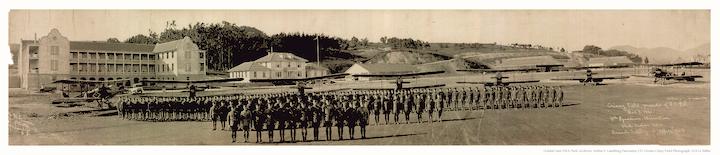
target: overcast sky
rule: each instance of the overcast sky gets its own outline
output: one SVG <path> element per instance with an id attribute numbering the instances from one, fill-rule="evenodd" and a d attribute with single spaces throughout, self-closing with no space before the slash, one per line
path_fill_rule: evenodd
<path id="1" fill-rule="evenodd" d="M 137 10 L 127 11 L 109 10 L 55 11 L 35 10 L 29 11 L 15 10 L 10 12 L 9 22 L 10 34 L 9 39 L 11 43 L 18 43 L 21 39 L 32 39 L 35 32 L 39 37 L 47 34 L 53 28 L 57 28 L 62 34 L 75 41 L 102 40 L 112 37 L 124 40 L 133 35 L 140 34 L 147 34 L 149 29 L 158 33 L 164 29 L 167 21 L 175 20 L 179 28 L 195 22 L 215 23 L 223 21 L 255 27 L 270 35 L 282 32 L 322 33 L 345 38 L 355 36 L 377 42 L 381 36 L 409 37 L 432 42 L 471 42 L 490 43 L 495 42 L 503 44 L 516 43 L 524 43 L 539 44 L 551 47 L 564 47 L 570 50 L 576 50 L 590 44 L 606 48 L 619 45 L 630 45 L 638 47 L 668 47 L 683 50 L 710 42 L 710 12 L 706 10 L 682 11 L 579 11 L 572 10 L 554 11 L 461 10 L 394 10 L 390 11 L 376 10 L 354 10 L 350 11 L 336 10 L 287 10 L 283 11 L 265 10 L 240 11 L 206 10 L 180 11 L 145 11 Z"/>

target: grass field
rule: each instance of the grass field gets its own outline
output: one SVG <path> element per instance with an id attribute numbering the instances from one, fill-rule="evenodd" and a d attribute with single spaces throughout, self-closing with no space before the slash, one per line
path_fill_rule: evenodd
<path id="1" fill-rule="evenodd" d="M 655 85 L 648 79 L 634 77 L 626 80 L 606 81 L 607 85 L 595 86 L 582 86 L 575 82 L 550 82 L 543 79 L 543 84 L 562 85 L 566 93 L 566 105 L 562 107 L 538 109 L 511 109 L 499 110 L 495 109 L 471 111 L 453 111 L 444 113 L 443 122 L 371 126 L 367 129 L 369 139 L 337 141 L 337 132 L 333 132 L 334 141 L 325 141 L 324 130 L 321 129 L 320 141 L 271 144 L 328 145 L 417 145 L 422 144 L 445 145 L 457 144 L 462 145 L 609 145 L 632 144 L 693 145 L 706 145 L 710 143 L 710 85 L 708 72 L 699 71 L 706 77 L 695 83 L 677 83 L 665 85 Z M 122 120 L 114 116 L 92 117 L 83 114 L 67 115 L 67 112 L 89 110 L 84 107 L 58 108 L 49 104 L 47 95 L 29 95 L 11 90 L 10 101 L 10 123 L 9 144 L 14 145 L 139 145 L 146 144 L 169 145 L 195 145 L 210 144 L 219 145 L 254 144 L 256 143 L 230 143 L 230 131 L 212 131 L 211 122 L 151 122 Z M 479 76 L 469 74 L 447 77 L 437 77 L 409 80 L 418 85 L 445 82 L 450 87 L 462 86 L 452 82 L 459 81 L 485 80 L 492 75 Z M 319 86 L 314 90 L 331 89 L 340 85 L 347 87 L 357 87 L 394 86 L 390 81 L 374 81 L 369 83 L 338 83 L 338 85 Z M 540 79 L 557 76 L 580 76 L 582 73 L 561 72 L 557 73 L 541 73 L 525 76 L 520 74 L 512 75 L 510 79 Z M 634 70 L 606 71 L 607 75 L 628 74 Z M 356 138 L 360 137 L 359 129 L 356 129 Z M 254 132 L 249 140 L 254 142 Z M 264 132 L 263 137 L 267 142 L 267 136 Z M 276 130 L 276 142 L 278 134 Z"/>

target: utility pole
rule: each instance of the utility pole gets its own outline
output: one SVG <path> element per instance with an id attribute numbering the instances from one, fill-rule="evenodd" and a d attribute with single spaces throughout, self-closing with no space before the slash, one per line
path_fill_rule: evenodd
<path id="1" fill-rule="evenodd" d="M 316 43 L 316 51 L 317 65 L 320 66 L 320 62 L 319 51 L 319 36 L 316 35 L 316 39 L 315 37 Z"/>

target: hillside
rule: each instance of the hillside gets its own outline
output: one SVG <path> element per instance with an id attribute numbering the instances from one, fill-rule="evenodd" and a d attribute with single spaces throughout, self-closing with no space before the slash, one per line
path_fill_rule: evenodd
<path id="1" fill-rule="evenodd" d="M 690 49 L 685 50 L 681 50 L 665 47 L 643 48 L 626 45 L 620 46 L 615 46 L 608 49 L 614 49 L 626 51 L 637 54 L 642 57 L 648 57 L 650 63 L 673 63 L 679 61 L 691 61 L 695 56 L 700 55 L 710 55 L 710 44 L 706 43 Z"/>

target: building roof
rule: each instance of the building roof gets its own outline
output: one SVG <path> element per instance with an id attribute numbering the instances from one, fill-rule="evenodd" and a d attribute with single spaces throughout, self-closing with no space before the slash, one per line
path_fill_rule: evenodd
<path id="1" fill-rule="evenodd" d="M 299 57 L 291 53 L 281 52 L 271 52 L 267 55 L 256 60 L 253 62 L 269 62 L 288 61 L 296 61 L 307 62 L 309 61 L 301 57 Z"/>
<path id="2" fill-rule="evenodd" d="M 607 65 L 622 64 L 630 64 L 635 63 L 625 56 L 616 56 L 614 57 L 602 57 L 590 58 L 588 62 L 588 64 L 603 64 Z"/>
<path id="3" fill-rule="evenodd" d="M 187 36 L 186 36 L 182 39 L 175 40 L 168 42 L 156 44 L 153 50 L 152 51 L 156 53 L 163 52 L 178 50 L 177 49 L 184 44 L 181 43 L 192 42 L 192 40 Z"/>
<path id="4" fill-rule="evenodd" d="M 352 66 L 358 66 L 368 71 L 368 73 L 374 74 L 375 73 L 405 73 L 414 72 L 419 71 L 417 70 L 419 69 L 412 65 L 404 64 L 393 64 L 379 63 L 369 64 L 357 63 Z M 351 70 L 349 68 L 346 72 L 346 73 Z"/>
<path id="5" fill-rule="evenodd" d="M 254 62 L 245 62 L 228 70 L 228 72 L 233 72 L 250 71 L 270 71 L 271 69 Z"/>
<path id="6" fill-rule="evenodd" d="M 501 60 L 503 61 L 496 66 L 501 68 L 505 67 L 516 67 L 527 66 L 548 65 L 563 65 L 563 63 L 562 63 L 556 59 L 550 56 L 531 56 L 533 57 L 528 57 L 512 58 Z"/>
<path id="7" fill-rule="evenodd" d="M 153 51 L 154 45 L 144 44 L 122 43 L 95 42 L 89 41 L 69 41 L 70 50 L 79 50 L 102 51 L 111 51 L 134 52 L 149 52 Z"/>

